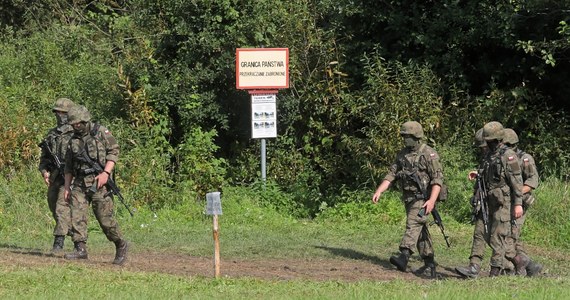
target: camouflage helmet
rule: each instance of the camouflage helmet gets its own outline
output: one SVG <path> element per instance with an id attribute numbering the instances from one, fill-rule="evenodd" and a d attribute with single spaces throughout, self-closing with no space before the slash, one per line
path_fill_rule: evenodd
<path id="1" fill-rule="evenodd" d="M 503 138 L 504 132 L 504 128 L 502 124 L 498 122 L 494 121 L 492 121 L 484 125 L 483 130 L 483 137 L 485 141 L 496 140 L 501 141 Z"/>
<path id="2" fill-rule="evenodd" d="M 506 143 L 513 145 L 517 144 L 519 141 L 518 136 L 514 130 L 510 128 L 506 128 L 508 129 L 504 129 L 503 138 L 503 142 Z"/>
<path id="3" fill-rule="evenodd" d="M 69 112 L 70 109 L 76 104 L 69 99 L 67 98 L 60 98 L 58 99 L 57 99 L 52 109 L 53 112 Z"/>
<path id="4" fill-rule="evenodd" d="M 76 124 L 82 122 L 87 122 L 91 120 L 91 115 L 90 113 L 85 106 L 81 105 L 77 105 L 75 106 L 69 110 L 68 115 L 68 123 L 71 125 Z"/>
<path id="5" fill-rule="evenodd" d="M 409 121 L 402 124 L 400 130 L 400 135 L 411 135 L 417 138 L 423 138 L 424 136 L 423 128 L 422 128 L 421 124 L 415 121 Z"/>
<path id="6" fill-rule="evenodd" d="M 477 147 L 483 147 L 487 146 L 486 142 L 483 137 L 483 127 L 476 132 L 474 142 Z"/>

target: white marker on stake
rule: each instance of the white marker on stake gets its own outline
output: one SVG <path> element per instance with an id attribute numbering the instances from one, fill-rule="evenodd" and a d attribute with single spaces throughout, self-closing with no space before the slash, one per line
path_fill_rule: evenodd
<path id="1" fill-rule="evenodd" d="M 220 196 L 220 192 L 212 192 L 206 194 L 207 205 L 206 210 L 206 215 L 213 215 L 213 227 L 214 249 L 214 266 L 215 278 L 219 278 L 220 274 L 220 257 L 219 236 L 218 215 L 222 215 L 221 201 Z"/>

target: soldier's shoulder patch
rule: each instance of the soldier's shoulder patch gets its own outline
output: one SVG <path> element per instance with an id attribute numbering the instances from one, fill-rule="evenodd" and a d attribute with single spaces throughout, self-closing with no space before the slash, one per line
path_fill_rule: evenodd
<path id="1" fill-rule="evenodd" d="M 508 156 L 508 160 L 511 161 L 515 159 L 515 157 L 513 156 Z"/>
<path id="2" fill-rule="evenodd" d="M 524 158 L 523 161 L 525 162 L 529 162 L 529 159 L 528 158 Z"/>
<path id="3" fill-rule="evenodd" d="M 436 154 L 434 153 L 430 153 L 430 157 L 432 158 L 436 157 Z"/>
<path id="4" fill-rule="evenodd" d="M 104 132 L 106 134 L 110 134 L 111 132 L 107 129 L 105 129 Z"/>

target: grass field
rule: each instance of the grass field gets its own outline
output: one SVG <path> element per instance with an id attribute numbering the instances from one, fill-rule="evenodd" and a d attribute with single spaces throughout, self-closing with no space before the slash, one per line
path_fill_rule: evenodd
<path id="1" fill-rule="evenodd" d="M 123 208 L 118 207 L 119 224 L 125 235 L 133 244 L 130 255 L 134 266 L 122 268 L 110 267 L 114 246 L 107 241 L 92 217 L 90 224 L 90 263 L 77 263 L 49 256 L 53 225 L 41 190 L 22 189 L 25 180 L 36 180 L 25 176 L 2 184 L 0 196 L 0 298 L 7 299 L 245 299 L 569 299 L 570 283 L 569 248 L 544 245 L 534 230 L 527 244 L 529 254 L 545 266 L 545 274 L 537 278 L 506 276 L 495 278 L 482 277 L 476 280 L 462 280 L 453 275 L 453 267 L 467 264 L 473 227 L 443 215 L 447 231 L 453 247 L 447 248 L 437 227 L 431 226 L 439 269 L 445 276 L 440 280 L 421 279 L 392 269 L 387 261 L 396 251 L 404 227 L 403 218 L 387 220 L 373 212 L 400 206 L 396 195 L 389 196 L 375 208 L 368 203 L 356 203 L 353 215 L 327 214 L 312 220 L 299 220 L 257 205 L 255 197 L 247 188 L 227 188 L 222 197 L 223 213 L 220 217 L 220 238 L 222 262 L 222 277 L 215 280 L 209 271 L 193 274 L 191 269 L 200 267 L 188 265 L 189 271 L 174 272 L 177 261 L 168 262 L 168 257 L 201 259 L 208 264 L 213 254 L 212 219 L 204 214 L 204 203 L 188 203 L 179 207 L 152 212 L 140 207 L 132 219 Z M 257 277 L 251 269 L 252 276 L 232 276 L 225 267 L 233 263 L 247 262 L 254 269 L 256 263 L 280 265 L 284 260 L 291 266 L 315 265 L 315 271 L 327 273 L 327 277 L 306 273 L 302 276 L 283 277 L 277 272 Z M 136 266 L 147 253 L 159 253 L 165 257 L 165 265 L 144 269 Z M 325 264 L 356 266 L 353 275 L 350 269 L 317 268 L 321 261 Z M 360 279 L 356 268 L 378 273 Z M 72 246 L 68 238 L 65 250 L 70 251 Z M 416 256 L 411 265 L 420 266 Z M 484 265 L 484 273 L 490 268 Z M 336 277 L 335 272 L 345 275 Z"/>

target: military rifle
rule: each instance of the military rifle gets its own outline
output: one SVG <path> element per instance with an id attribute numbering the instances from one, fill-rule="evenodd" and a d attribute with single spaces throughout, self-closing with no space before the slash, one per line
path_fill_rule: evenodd
<path id="1" fill-rule="evenodd" d="M 450 247 L 449 235 L 446 235 L 444 226 L 440 215 L 436 208 L 434 206 L 434 208 L 431 212 L 434 218 L 434 221 L 430 223 L 430 225 L 435 224 L 439 227 L 446 242 L 448 248 L 449 247 Z M 425 216 L 425 207 L 422 207 L 419 212 L 417 216 L 421 217 Z"/>
<path id="2" fill-rule="evenodd" d="M 450 247 L 449 236 L 446 235 L 443 223 L 440 215 L 435 206 L 431 212 L 434 218 L 434 222 L 430 223 L 430 225 L 434 224 L 435 223 L 440 229 L 448 247 Z M 423 200 L 428 199 L 429 195 L 427 193 L 427 189 L 423 186 L 419 177 L 417 174 L 417 172 L 413 172 L 410 176 L 416 183 L 420 189 L 424 198 L 425 199 Z M 419 211 L 418 216 L 421 217 L 425 216 L 426 210 L 425 212 L 425 207 L 421 207 L 423 208 Z"/>
<path id="3" fill-rule="evenodd" d="M 477 216 L 480 212 L 483 220 L 485 234 L 489 232 L 488 223 L 489 223 L 488 206 L 486 199 L 487 197 L 487 191 L 485 186 L 480 175 L 477 175 L 476 180 L 476 189 L 475 194 L 472 198 L 471 203 L 473 208 L 472 211 L 472 223 L 476 221 Z"/>
<path id="4" fill-rule="evenodd" d="M 85 150 L 83 150 L 81 156 L 80 160 L 88 163 L 92 168 L 85 170 L 85 175 L 95 173 L 98 175 L 104 172 L 104 170 L 98 162 L 94 161 L 90 158 Z M 109 176 L 106 185 L 110 188 L 110 192 L 104 196 L 108 196 L 110 194 L 116 194 L 120 201 L 125 207 L 131 216 L 133 218 L 134 214 L 130 208 L 126 203 L 124 198 L 120 192 L 120 190 L 117 186 L 114 180 Z M 93 185 L 88 190 L 94 193 L 98 190 L 97 189 L 98 182 L 96 180 Z"/>
<path id="5" fill-rule="evenodd" d="M 59 174 L 63 179 L 64 175 L 64 165 L 60 160 L 58 156 L 52 151 L 46 139 L 42 140 L 38 145 L 38 146 L 48 153 L 51 157 L 52 161 L 59 172 Z"/>

